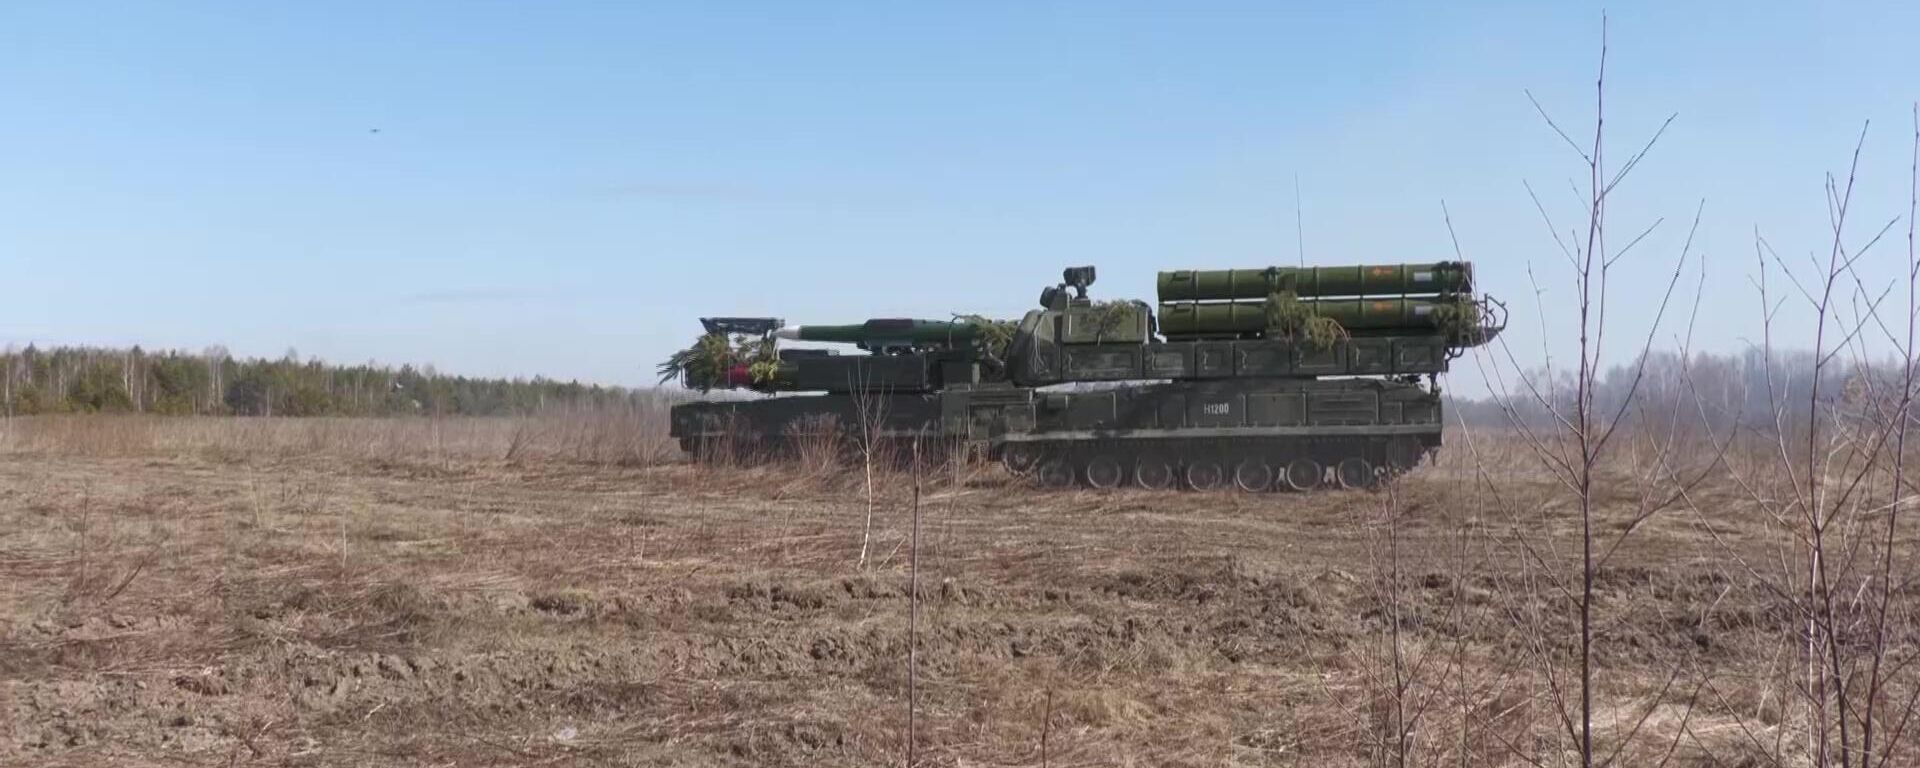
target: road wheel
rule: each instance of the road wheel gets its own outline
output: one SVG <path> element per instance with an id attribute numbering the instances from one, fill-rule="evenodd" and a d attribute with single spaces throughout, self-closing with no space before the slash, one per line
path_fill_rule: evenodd
<path id="1" fill-rule="evenodd" d="M 1213 491 L 1222 488 L 1226 481 L 1226 473 L 1219 462 L 1209 459 L 1197 459 L 1187 464 L 1185 471 L 1185 478 L 1189 487 L 1196 491 Z"/>
<path id="2" fill-rule="evenodd" d="M 1322 469 L 1318 463 L 1308 458 L 1299 458 L 1288 463 L 1283 480 L 1289 489 L 1302 492 L 1308 491 L 1320 485 Z"/>
<path id="3" fill-rule="evenodd" d="M 1236 487 L 1243 491 L 1255 493 L 1268 491 L 1272 488 L 1274 479 L 1274 469 L 1262 460 L 1255 458 L 1242 461 L 1235 469 L 1234 480 Z"/>
<path id="4" fill-rule="evenodd" d="M 1336 477 L 1341 487 L 1351 489 L 1363 489 L 1371 487 L 1376 479 L 1373 467 L 1366 459 L 1358 457 L 1350 457 L 1341 461 L 1336 468 Z"/>
<path id="5" fill-rule="evenodd" d="M 1117 461 L 1113 457 L 1103 455 L 1095 457 L 1089 461 L 1085 469 L 1085 477 L 1089 486 L 1097 489 L 1108 490 L 1116 488 L 1125 480 L 1125 472 Z"/>
<path id="6" fill-rule="evenodd" d="M 1150 456 L 1138 459 L 1134 468 L 1134 480 L 1136 485 L 1147 490 L 1166 490 L 1172 488 L 1176 479 L 1176 473 L 1172 465 L 1164 459 Z"/>
<path id="7" fill-rule="evenodd" d="M 1013 475 L 1023 477 L 1030 473 L 1036 466 L 1040 457 L 1039 450 L 1035 446 L 1025 443 L 1012 443 L 1003 448 L 1001 454 L 1001 460 L 1006 469 Z"/>
<path id="8" fill-rule="evenodd" d="M 1039 484 L 1049 488 L 1068 488 L 1073 486 L 1076 480 L 1074 467 L 1071 463 L 1064 459 L 1057 458 L 1046 461 L 1039 466 L 1037 473 Z"/>

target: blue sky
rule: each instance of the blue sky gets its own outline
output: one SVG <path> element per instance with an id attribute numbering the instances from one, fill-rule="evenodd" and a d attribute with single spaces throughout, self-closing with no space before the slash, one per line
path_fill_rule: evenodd
<path id="1" fill-rule="evenodd" d="M 1017 317 L 1065 265 L 1098 264 L 1100 296 L 1150 298 L 1156 270 L 1296 262 L 1296 178 L 1307 261 L 1331 264 L 1435 260 L 1450 256 L 1442 199 L 1484 286 L 1516 307 L 1515 349 L 1539 348 L 1528 264 L 1540 274 L 1550 314 L 1565 314 L 1565 269 L 1522 184 L 1530 180 L 1566 229 L 1581 215 L 1567 184 L 1582 168 L 1528 104 L 1526 89 L 1578 133 L 1588 130 L 1601 6 L 1577 3 L 1325 4 L 947 3 L 92 3 L 10 1 L 0 15 L 0 343 L 81 343 L 196 348 L 222 343 L 238 354 L 436 364 L 442 371 L 650 384 L 653 364 L 697 333 L 700 314 L 768 314 L 799 323 L 974 312 Z M 1875 225 L 1906 211 L 1914 99 L 1920 96 L 1920 4 L 1707 7 L 1700 3 L 1612 5 L 1609 121 L 1618 159 L 1672 112 L 1680 117 L 1614 204 L 1617 230 L 1668 219 L 1617 271 L 1620 331 L 1643 330 L 1660 280 L 1700 199 L 1710 284 L 1697 334 L 1703 347 L 1732 351 L 1759 333 L 1752 240 L 1756 226 L 1789 258 L 1825 248 L 1822 173 L 1843 167 L 1862 122 L 1871 119 L 1857 216 Z M 1894 275 L 1905 258 L 1904 226 L 1869 268 Z"/>

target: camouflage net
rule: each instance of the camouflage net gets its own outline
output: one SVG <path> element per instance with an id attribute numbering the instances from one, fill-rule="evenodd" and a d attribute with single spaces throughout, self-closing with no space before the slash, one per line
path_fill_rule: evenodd
<path id="1" fill-rule="evenodd" d="M 1303 302 L 1291 291 L 1280 291 L 1269 294 L 1265 306 L 1266 333 L 1269 338 L 1287 338 L 1306 343 L 1320 350 L 1328 349 L 1349 339 L 1349 333 L 1334 319 L 1319 315 L 1309 303 Z"/>
<path id="2" fill-rule="evenodd" d="M 979 328 L 978 338 L 986 355 L 996 360 L 1004 361 L 1008 350 L 1017 331 L 1017 323 L 1012 321 L 998 320 L 975 314 L 958 314 L 954 316 L 954 322 L 970 324 Z"/>
<path id="3" fill-rule="evenodd" d="M 1105 336 L 1121 329 L 1130 321 L 1134 319 L 1137 308 L 1134 302 L 1123 300 L 1105 300 L 1091 303 L 1093 329 L 1097 340 L 1104 340 Z"/>
<path id="4" fill-rule="evenodd" d="M 689 388 L 704 392 L 724 384 L 728 370 L 739 365 L 746 365 L 754 383 L 770 382 L 778 375 L 777 343 L 772 339 L 756 339 L 741 334 L 730 339 L 721 334 L 707 333 L 698 337 L 690 347 L 676 352 L 657 367 L 660 383 L 678 380 Z"/>
<path id="5" fill-rule="evenodd" d="M 1453 344 L 1480 344 L 1485 333 L 1481 308 L 1477 303 L 1468 298 L 1459 298 L 1437 302 L 1434 309 L 1433 320 L 1437 329 Z"/>

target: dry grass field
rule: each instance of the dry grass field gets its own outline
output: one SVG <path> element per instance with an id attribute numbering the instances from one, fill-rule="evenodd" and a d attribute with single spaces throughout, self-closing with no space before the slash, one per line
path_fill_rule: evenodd
<path id="1" fill-rule="evenodd" d="M 1553 701 L 1565 676 L 1536 662 L 1564 657 L 1578 630 L 1547 574 L 1565 558 L 1577 518 L 1555 507 L 1555 486 L 1505 440 L 1485 439 L 1478 463 L 1459 447 L 1387 492 L 1251 495 L 1030 490 L 987 470 L 943 467 L 921 478 L 917 626 L 909 632 L 914 477 L 892 472 L 881 479 L 868 563 L 859 563 L 866 504 L 856 478 L 792 467 L 708 468 L 681 463 L 656 430 L 577 422 L 96 418 L 13 420 L 0 433 L 0 765 L 905 765 L 911 701 L 914 750 L 921 765 L 1381 765 L 1415 753 L 1423 765 L 1559 765 L 1572 758 Z M 1693 505 L 1633 525 L 1639 489 L 1627 470 L 1601 504 L 1600 525 L 1637 533 L 1599 573 L 1595 738 L 1619 765 L 1761 765 L 1793 751 L 1801 713 L 1785 689 L 1798 618 L 1732 562 L 1763 563 L 1782 554 L 1729 488 L 1702 486 Z"/>

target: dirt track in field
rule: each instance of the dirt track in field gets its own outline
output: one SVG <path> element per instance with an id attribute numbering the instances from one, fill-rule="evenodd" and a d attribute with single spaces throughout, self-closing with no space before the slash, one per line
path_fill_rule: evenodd
<path id="1" fill-rule="evenodd" d="M 855 480 L 788 480 L 778 469 L 614 468 L 488 461 L 404 463 L 317 457 L 77 456 L 0 455 L 0 764 L 79 765 L 901 765 L 907 749 L 911 479 L 884 477 L 865 566 L 859 562 L 867 507 Z M 1386 609 L 1377 588 L 1384 566 L 1383 494 L 1220 495 L 1033 491 L 990 476 L 928 483 L 921 500 L 917 752 L 928 765 L 1363 765 L 1379 719 Z M 1505 537 L 1515 530 L 1508 508 L 1546 505 L 1540 483 L 1514 483 L 1499 500 L 1470 489 L 1471 473 L 1419 472 L 1400 485 L 1402 595 L 1395 610 L 1408 646 L 1444 656 L 1469 696 L 1438 697 L 1432 728 L 1496 765 L 1505 741 L 1554 728 L 1542 687 L 1514 671 L 1532 636 L 1558 648 L 1572 631 Z M 1766 660 L 1779 621 L 1715 556 L 1714 536 L 1739 542 L 1742 525 L 1679 514 L 1654 521 L 1603 576 L 1605 704 L 1621 735 L 1680 661 L 1733 677 Z M 1664 714 L 1634 736 L 1655 749 L 1682 726 Z M 1551 558 L 1557 531 L 1537 525 L 1524 532 Z M 1713 744 L 1712 715 L 1690 721 Z"/>

